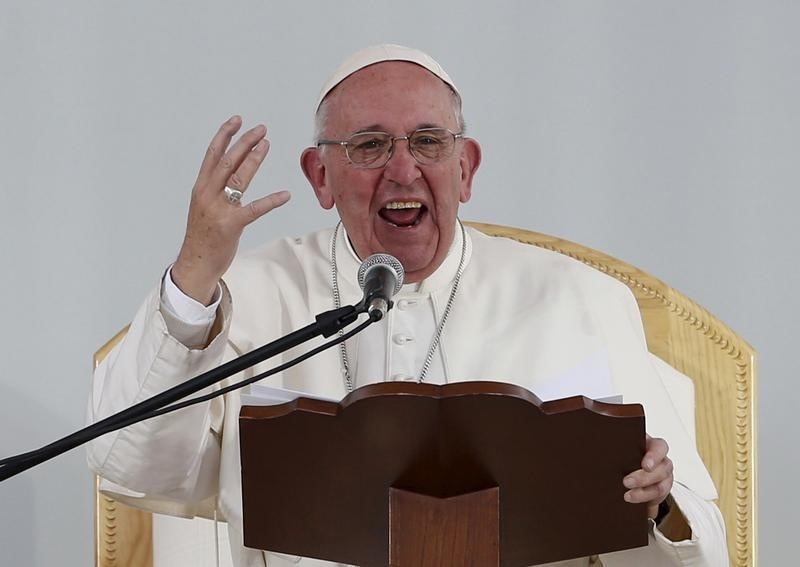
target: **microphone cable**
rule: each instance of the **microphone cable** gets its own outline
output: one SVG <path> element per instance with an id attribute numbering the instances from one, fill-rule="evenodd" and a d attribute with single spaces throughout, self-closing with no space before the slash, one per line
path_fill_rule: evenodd
<path id="1" fill-rule="evenodd" d="M 292 367 L 323 351 L 347 340 L 377 320 L 371 315 L 367 320 L 350 331 L 327 342 L 285 363 L 247 379 L 243 380 L 211 393 L 150 411 L 121 420 L 112 420 L 99 428 L 89 426 L 61 439 L 35 450 L 9 457 L 0 460 L 0 482 L 60 454 L 103 435 L 147 419 L 160 416 L 189 406 L 207 401 L 268 377 Z M 66 440 L 71 440 L 70 446 L 62 449 L 61 444 Z"/>

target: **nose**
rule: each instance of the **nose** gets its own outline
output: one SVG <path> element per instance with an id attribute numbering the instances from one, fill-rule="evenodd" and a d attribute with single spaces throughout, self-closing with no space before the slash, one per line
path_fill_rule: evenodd
<path id="1" fill-rule="evenodd" d="M 411 153 L 409 147 L 408 138 L 401 137 L 395 139 L 392 153 L 384 168 L 384 178 L 388 180 L 403 186 L 409 186 L 422 175 L 418 163 Z"/>

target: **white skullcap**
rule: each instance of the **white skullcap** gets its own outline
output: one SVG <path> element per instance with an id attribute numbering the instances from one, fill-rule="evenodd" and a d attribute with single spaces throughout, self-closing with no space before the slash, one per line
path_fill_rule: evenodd
<path id="1" fill-rule="evenodd" d="M 449 76 L 439 63 L 422 51 L 404 46 L 392 44 L 381 44 L 360 50 L 346 59 L 326 82 L 323 87 L 317 100 L 317 109 L 326 96 L 340 83 L 350 75 L 366 67 L 377 63 L 389 61 L 405 61 L 414 63 L 423 67 L 438 77 L 453 89 L 460 100 L 460 93 Z"/>

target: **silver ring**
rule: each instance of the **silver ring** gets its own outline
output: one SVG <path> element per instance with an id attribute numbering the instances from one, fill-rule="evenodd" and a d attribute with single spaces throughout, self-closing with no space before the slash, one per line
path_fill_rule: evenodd
<path id="1" fill-rule="evenodd" d="M 239 190 L 226 186 L 224 188 L 224 192 L 226 196 L 229 203 L 234 204 L 240 204 L 241 200 L 243 196 L 243 192 Z"/>

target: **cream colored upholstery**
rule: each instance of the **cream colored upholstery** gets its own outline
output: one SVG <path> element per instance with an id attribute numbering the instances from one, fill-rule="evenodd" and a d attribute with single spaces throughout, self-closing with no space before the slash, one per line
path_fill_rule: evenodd
<path id="1" fill-rule="evenodd" d="M 634 267 L 587 247 L 536 232 L 494 225 L 468 223 L 489 235 L 506 237 L 568 255 L 623 282 L 632 289 L 640 308 L 650 351 L 675 369 L 691 378 L 692 384 L 677 381 L 668 385 L 673 401 L 682 409 L 684 422 L 694 422 L 698 449 L 719 491 L 719 506 L 725 519 L 731 564 L 737 567 L 755 566 L 757 557 L 756 474 L 756 427 L 755 352 L 746 342 L 704 309 L 666 284 Z M 118 503 L 97 492 L 97 566 L 152 567 L 152 518 L 150 513 L 138 511 Z M 95 366 L 124 335 L 123 330 L 95 354 Z M 694 396 L 694 411 L 692 416 L 692 396 Z"/>

